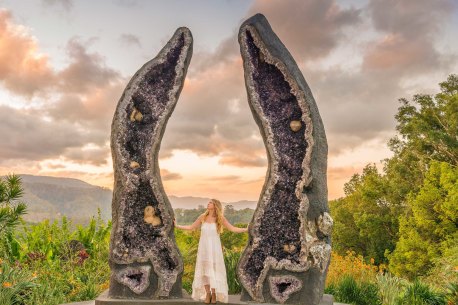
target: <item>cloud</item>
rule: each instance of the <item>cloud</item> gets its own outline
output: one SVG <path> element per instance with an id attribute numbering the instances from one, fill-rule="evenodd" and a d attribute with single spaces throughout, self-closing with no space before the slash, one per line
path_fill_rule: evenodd
<path id="1" fill-rule="evenodd" d="M 343 186 L 353 175 L 357 173 L 362 172 L 362 167 L 350 166 L 346 166 L 344 167 L 336 167 L 328 168 L 327 176 L 328 184 L 328 196 L 330 200 L 336 199 L 344 196 Z"/>
<path id="2" fill-rule="evenodd" d="M 237 30 L 232 35 L 221 42 L 214 52 L 197 52 L 193 58 L 187 80 L 179 102 L 171 118 L 164 136 L 161 154 L 169 157 L 173 149 L 188 149 L 202 156 L 220 156 L 220 164 L 241 167 L 267 167 L 267 158 L 265 148 L 259 129 L 255 122 L 248 105 L 243 77 L 243 69 L 237 39 Z M 259 12 L 265 14 L 271 24 L 273 29 L 297 59 L 306 60 L 324 57 L 335 48 L 344 36 L 343 28 L 359 24 L 361 11 L 353 8 L 343 9 L 334 1 L 309 0 L 311 1 L 296 1 L 292 6 L 285 5 L 283 1 L 255 1 L 246 16 L 250 16 Z"/>
<path id="3" fill-rule="evenodd" d="M 56 73 L 59 79 L 57 92 L 59 95 L 55 102 L 46 106 L 46 108 L 41 110 L 57 122 L 65 122 L 72 123 L 85 129 L 90 131 L 91 139 L 87 139 L 94 143 L 102 147 L 109 139 L 111 122 L 116 105 L 121 96 L 127 80 L 122 77 L 119 73 L 105 65 L 104 57 L 96 53 L 89 53 L 86 46 L 77 39 L 73 37 L 67 45 L 67 53 L 71 62 L 64 69 Z"/>
<path id="4" fill-rule="evenodd" d="M 50 106 L 46 111 L 55 121 L 66 121 L 85 126 L 87 128 L 91 128 L 95 135 L 99 131 L 105 132 L 106 136 L 102 138 L 99 137 L 99 140 L 103 141 L 103 139 L 108 137 L 111 122 L 117 102 L 121 96 L 124 86 L 124 81 L 120 81 L 98 88 L 94 88 L 89 91 L 82 94 L 62 94 L 55 104 Z"/>
<path id="5" fill-rule="evenodd" d="M 83 145 L 83 147 L 77 147 L 67 148 L 65 152 L 62 155 L 64 158 L 72 162 L 82 164 L 86 164 L 90 165 L 99 166 L 107 164 L 107 159 L 111 157 L 109 143 L 105 143 L 107 144 L 100 146 L 92 144 L 93 145 Z"/>
<path id="6" fill-rule="evenodd" d="M 344 9 L 334 0 L 295 0 L 286 2 L 281 0 L 266 1 L 260 0 L 256 0 L 250 9 L 248 14 L 249 16 L 259 13 L 264 14 L 269 21 L 273 29 L 292 54 L 295 59 L 299 61 L 306 60 L 311 60 L 327 56 L 338 44 L 344 36 L 345 27 L 357 25 L 361 20 L 361 10 L 353 8 Z"/>
<path id="7" fill-rule="evenodd" d="M 179 102 L 166 130 L 162 147 L 165 156 L 170 156 L 173 149 L 189 149 L 200 155 L 219 155 L 221 164 L 239 167 L 264 167 L 268 164 L 265 147 L 248 105 L 243 77 L 243 69 L 235 31 L 232 36 L 223 40 L 213 53 L 198 52 L 193 58 L 188 79 Z M 281 1 L 256 1 L 247 14 L 247 17 L 259 12 L 265 14 L 274 30 L 297 60 L 308 60 L 326 57 L 345 37 L 344 27 L 357 26 L 361 23 L 361 10 L 353 8 L 343 9 L 334 1 L 322 1 L 310 0 L 296 2 L 293 11 Z M 358 145 L 363 141 L 377 135 L 379 126 L 392 128 L 392 112 L 381 118 L 380 113 L 381 104 L 377 104 L 375 100 L 368 105 L 366 96 L 370 96 L 367 90 L 357 90 L 354 94 L 344 88 L 338 81 L 346 81 L 354 87 L 361 86 L 365 78 L 360 75 L 353 79 L 347 79 L 344 71 L 339 70 L 332 81 L 336 84 L 329 84 L 330 79 L 326 80 L 322 76 L 333 78 L 332 71 L 314 71 L 313 77 L 319 80 L 313 91 L 324 92 L 319 97 L 321 101 L 326 100 L 326 105 L 319 105 L 320 109 L 327 108 L 332 113 L 329 127 L 339 135 L 347 136 L 345 140 L 339 139 L 337 143 L 344 143 L 335 147 L 335 154 L 351 145 Z M 373 114 L 361 118 L 360 123 L 369 123 L 373 126 L 364 130 L 365 134 L 355 137 L 361 130 L 361 125 L 355 121 L 355 113 L 361 110 L 370 110 Z M 344 103 L 355 102 L 355 98 L 359 104 L 352 107 L 343 107 Z M 350 98 L 342 104 L 344 97 L 341 93 L 334 95 L 339 89 Z M 344 112 L 337 115 L 336 107 L 341 108 Z"/>
<path id="8" fill-rule="evenodd" d="M 42 0 L 42 3 L 47 6 L 61 6 L 67 11 L 69 11 L 73 8 L 74 2 L 73 0 Z"/>
<path id="9" fill-rule="evenodd" d="M 374 41 L 370 42 L 363 60 L 363 71 L 376 71 L 404 76 L 414 73 L 423 73 L 449 65 L 447 58 L 437 50 L 435 43 L 442 26 L 456 7 L 451 0 L 439 0 L 435 1 L 423 0 L 388 0 L 370 0 L 368 8 L 375 29 L 383 34 Z"/>
<path id="10" fill-rule="evenodd" d="M 174 180 L 178 180 L 183 178 L 181 174 L 168 171 L 167 169 L 161 169 L 160 171 L 161 179 L 164 181 Z"/>
<path id="11" fill-rule="evenodd" d="M 120 6 L 125 7 L 129 7 L 127 8 L 134 7 L 135 7 L 139 5 L 139 1 L 137 0 L 114 0 L 114 3 Z"/>
<path id="12" fill-rule="evenodd" d="M 79 38 L 71 38 L 66 47 L 69 62 L 61 71 L 54 70 L 48 63 L 48 57 L 39 54 L 37 44 L 24 28 L 13 23 L 11 16 L 7 11 L 0 11 L 0 79 L 7 90 L 27 98 L 38 97 L 44 101 L 33 108 L 16 109 L 4 106 L 1 107 L 0 140 L 4 143 L 0 149 L 1 160 L 40 160 L 54 158 L 63 158 L 74 163 L 100 166 L 106 164 L 106 160 L 109 155 L 109 144 L 110 125 L 116 104 L 120 97 L 126 81 L 118 72 L 106 66 L 104 56 L 87 51 L 92 41 L 83 43 Z"/>
<path id="13" fill-rule="evenodd" d="M 70 60 L 70 64 L 64 69 L 58 73 L 57 77 L 59 81 L 60 90 L 67 93 L 72 93 L 81 94 L 95 88 L 105 87 L 114 81 L 117 81 L 120 77 L 119 73 L 105 65 L 103 57 L 97 53 L 88 53 L 87 48 L 90 44 L 90 42 L 85 45 L 77 38 L 72 38 L 67 44 L 66 50 Z"/>
<path id="14" fill-rule="evenodd" d="M 127 46 L 135 46 L 140 47 L 142 46 L 140 41 L 139 37 L 133 34 L 128 34 L 124 33 L 120 35 L 119 40 L 122 45 Z"/>
<path id="15" fill-rule="evenodd" d="M 223 41 L 212 53 L 198 52 L 194 56 L 182 95 L 167 127 L 161 147 L 161 157 L 171 156 L 173 149 L 183 149 L 190 150 L 202 156 L 220 156 L 220 164 L 241 167 L 265 167 L 267 163 L 266 151 L 258 128 L 248 106 L 243 77 L 243 71 L 236 35 L 236 28 L 233 35 Z M 91 130 L 91 143 L 102 148 L 108 137 L 112 112 L 106 110 L 115 107 L 126 81 L 116 71 L 104 65 L 104 58 L 98 54 L 88 52 L 89 43 L 83 43 L 79 38 L 73 38 L 68 43 L 66 49 L 70 63 L 63 70 L 54 72 L 57 82 L 58 98 L 43 111 L 54 121 L 59 122 L 72 123 L 80 128 Z M 298 50 L 303 40 L 311 39 L 320 51 L 312 50 L 301 58 L 307 58 L 324 56 L 340 39 L 341 32 L 340 27 L 357 23 L 359 19 L 359 12 L 353 9 L 343 10 L 332 1 L 308 1 L 306 5 L 300 4 L 297 10 L 303 12 L 302 16 L 313 15 L 319 19 L 324 18 L 321 24 L 323 40 L 314 41 L 315 28 L 298 37 L 288 32 L 298 33 L 295 27 L 309 26 L 301 20 L 300 13 L 286 22 L 276 15 L 269 20 L 275 30 L 288 47 Z M 280 2 L 273 2 L 268 6 L 257 1 L 253 6 L 252 10 L 260 9 L 263 13 L 269 14 L 278 11 L 280 16 L 287 13 Z M 89 161 L 91 153 L 69 149 L 64 157 L 74 158 L 76 162 Z M 104 161 L 103 148 L 91 152 L 99 154 L 92 163 L 100 164 Z M 124 39 L 136 44 L 136 37 L 125 34 Z M 316 14 L 309 12 L 316 9 Z"/>
<path id="16" fill-rule="evenodd" d="M 355 37 L 350 43 L 354 44 L 356 52 L 353 56 L 362 58 L 360 65 L 348 70 L 345 65 L 348 58 L 340 57 L 341 61 L 325 67 L 314 64 L 313 68 L 306 63 L 300 67 L 314 93 L 326 129 L 330 155 L 337 155 L 348 149 L 354 148 L 373 139 L 385 139 L 388 133 L 394 135 L 396 122 L 394 117 L 399 106 L 398 98 L 408 97 L 404 83 L 420 77 L 427 77 L 432 73 L 440 74 L 444 78 L 450 73 L 452 64 L 457 58 L 438 50 L 436 45 L 442 29 L 449 19 L 452 8 L 451 1 L 414 1 L 410 0 L 392 1 L 371 0 L 364 9 L 364 25 L 373 26 L 373 34 L 366 37 Z M 408 88 L 416 92 L 415 88 Z"/>
<path id="17" fill-rule="evenodd" d="M 161 157 L 170 156 L 174 149 L 190 150 L 201 156 L 221 156 L 220 164 L 243 166 L 266 166 L 266 152 L 257 126 L 246 101 L 246 93 L 244 85 L 241 59 L 237 58 L 201 71 L 196 71 L 194 75 L 187 79 L 179 101 L 168 123 L 161 145 Z"/>
<path id="18" fill-rule="evenodd" d="M 35 115 L 26 109 L 19 110 L 6 106 L 0 106 L 0 144 L 0 156 L 2 161 L 8 162 L 8 159 L 15 159 L 38 160 L 55 157 L 64 154 L 67 149 L 79 148 L 87 142 L 84 131 L 78 129 L 70 123 L 57 123 L 46 120 L 40 116 Z"/>
<path id="19" fill-rule="evenodd" d="M 453 0 L 438 0 L 434 1 L 424 0 L 369 0 L 368 10 L 371 14 L 374 26 L 376 30 L 387 32 L 397 32 L 407 37 L 412 35 L 412 38 L 419 37 L 430 36 L 437 32 L 440 28 L 444 17 L 448 17 L 456 8 L 456 4 L 454 5 Z"/>
<path id="20" fill-rule="evenodd" d="M 415 72 L 423 72 L 440 65 L 440 55 L 431 42 L 427 41 L 423 38 L 414 40 L 409 39 L 398 33 L 391 33 L 376 41 L 369 49 L 364 58 L 363 69 L 367 71 L 371 70 L 398 73 L 398 75 L 403 75 Z"/>
<path id="21" fill-rule="evenodd" d="M 237 175 L 228 175 L 224 176 L 214 176 L 206 178 L 206 180 L 213 181 L 223 181 L 228 182 L 228 181 L 232 183 L 235 182 L 239 182 L 241 179 L 241 177 Z"/>
<path id="22" fill-rule="evenodd" d="M 383 75 L 366 73 L 350 73 L 339 67 L 333 67 L 328 69 L 314 70 L 302 69 L 312 90 L 320 112 L 326 131 L 330 155 L 337 155 L 346 149 L 358 146 L 371 139 L 385 135 L 387 131 L 393 131 L 395 124 L 394 116 L 399 105 L 398 100 L 404 93 L 396 78 L 386 79 Z"/>
<path id="23" fill-rule="evenodd" d="M 30 36 L 25 28 L 13 23 L 11 14 L 4 10 L 0 10 L 0 81 L 6 88 L 14 93 L 30 97 L 36 93 L 42 91 L 50 86 L 54 83 L 54 74 L 45 55 L 38 53 L 37 48 L 37 44 L 34 38 Z"/>
<path id="24" fill-rule="evenodd" d="M 370 0 L 368 5 L 356 8 L 344 6 L 333 0 L 294 0 L 286 5 L 284 1 L 270 1 L 254 1 L 246 17 L 259 12 L 265 14 L 274 30 L 297 61 L 315 96 L 326 130 L 331 158 L 374 139 L 386 138 L 389 132 L 394 132 L 394 115 L 398 106 L 397 99 L 407 95 L 402 81 L 438 71 L 446 76 L 448 63 L 456 59 L 439 50 L 435 44 L 452 11 L 449 1 L 442 0 L 434 1 L 392 1 Z M 2 106 L 0 116 L 0 150 L 0 158 L 4 163 L 12 160 L 37 161 L 56 158 L 77 164 L 103 167 L 109 154 L 110 125 L 114 110 L 128 79 L 107 64 L 103 56 L 91 50 L 93 43 L 79 38 L 70 39 L 66 47 L 67 65 L 59 70 L 51 68 L 48 57 L 38 52 L 38 44 L 25 28 L 15 24 L 9 13 L 2 11 L 0 17 L 0 83 L 13 93 L 29 98 L 41 98 L 43 102 L 39 107 L 20 110 Z M 242 63 L 236 36 L 238 28 L 234 26 L 234 33 L 222 41 L 214 52 L 198 50 L 193 56 L 183 91 L 165 130 L 160 153 L 162 159 L 172 156 L 174 150 L 189 150 L 201 156 L 218 156 L 220 164 L 244 168 L 267 166 L 267 157 L 264 144 L 247 102 Z M 252 186 L 262 186 L 264 177 L 252 182 L 245 182 L 235 175 L 218 177 L 199 186 L 198 181 L 185 189 L 183 184 L 188 183 L 180 174 L 163 169 L 161 173 L 163 180 L 175 186 L 174 192 L 214 191 L 229 196 L 240 190 L 240 196 L 252 194 Z M 357 169 L 359 167 L 330 168 L 329 178 L 341 184 Z M 119 43 L 141 46 L 138 36 L 123 33 L 119 38 Z M 341 55 L 340 50 L 350 44 L 354 53 Z M 136 1 L 117 1 L 120 5 L 131 4 L 136 5 Z M 330 189 L 330 193 L 339 194 L 335 183 Z M 358 58 L 349 70 L 345 63 Z M 220 185 L 222 181 L 230 181 L 231 186 Z M 62 174 L 71 172 L 62 168 Z M 47 1 L 56 6 L 56 1 Z"/>
<path id="25" fill-rule="evenodd" d="M 47 166 L 48 169 L 53 170 L 61 170 L 66 168 L 65 165 L 57 163 L 48 163 Z"/>

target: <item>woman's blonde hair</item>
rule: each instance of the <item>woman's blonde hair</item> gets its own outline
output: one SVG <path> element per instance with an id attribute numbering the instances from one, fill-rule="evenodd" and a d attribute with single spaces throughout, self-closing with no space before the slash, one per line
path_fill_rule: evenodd
<path id="1" fill-rule="evenodd" d="M 220 201 L 216 199 L 211 199 L 210 202 L 212 202 L 214 205 L 216 212 L 216 219 L 217 231 L 218 233 L 222 233 L 223 229 L 223 223 L 222 225 L 223 217 L 223 210 L 222 205 Z M 209 214 L 209 210 L 207 209 L 202 220 L 203 223 Z"/>

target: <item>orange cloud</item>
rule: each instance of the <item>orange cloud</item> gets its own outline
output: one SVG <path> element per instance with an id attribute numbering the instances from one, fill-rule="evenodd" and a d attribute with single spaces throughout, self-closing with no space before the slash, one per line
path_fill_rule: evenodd
<path id="1" fill-rule="evenodd" d="M 182 175 L 178 173 L 170 172 L 170 171 L 166 169 L 162 169 L 160 170 L 161 180 L 164 181 L 173 180 L 182 179 Z"/>
<path id="2" fill-rule="evenodd" d="M 398 33 L 393 33 L 385 36 L 379 41 L 370 47 L 365 55 L 363 65 L 363 70 L 395 71 L 394 72 L 403 74 L 411 70 L 429 69 L 430 67 L 439 65 L 439 55 L 434 49 L 432 44 L 422 39 L 418 40 L 407 39 Z"/>
<path id="3" fill-rule="evenodd" d="M 371 42 L 364 57 L 363 66 L 363 72 L 387 72 L 398 77 L 413 73 L 428 72 L 446 65 L 445 61 L 441 59 L 442 55 L 435 46 L 436 39 L 443 21 L 450 17 L 454 7 L 453 0 L 439 0 L 435 1 L 425 0 L 369 0 L 368 11 L 370 13 L 375 30 L 382 32 L 383 36 Z"/>
<path id="4" fill-rule="evenodd" d="M 28 97 L 37 96 L 44 99 L 42 104 L 33 108 L 17 109 L 6 106 L 1 106 L 0 142 L 6 143 L 0 147 L 0 159 L 4 162 L 11 160 L 32 160 L 37 161 L 54 158 L 63 158 L 70 162 L 82 164 L 104 165 L 109 154 L 108 146 L 111 120 L 116 104 L 120 97 L 126 81 L 115 71 L 105 65 L 103 57 L 96 53 L 87 52 L 87 45 L 74 38 L 70 40 L 66 48 L 70 63 L 60 71 L 55 71 L 50 67 L 47 56 L 38 53 L 38 44 L 27 32 L 25 28 L 14 23 L 9 12 L 2 10 L 0 14 L 0 81 L 11 93 Z"/>
<path id="5" fill-rule="evenodd" d="M 48 59 L 45 55 L 38 53 L 36 41 L 27 32 L 24 28 L 13 23 L 11 14 L 4 10 L 0 10 L 0 80 L 4 86 L 13 92 L 29 97 L 49 86 L 54 83 L 55 76 L 48 63 Z"/>
<path id="6" fill-rule="evenodd" d="M 329 200 L 336 199 L 345 196 L 343 189 L 344 184 L 348 182 L 352 176 L 357 173 L 362 171 L 362 167 L 360 168 L 353 166 L 348 166 L 346 167 L 329 167 L 327 172 L 328 190 L 328 196 Z"/>

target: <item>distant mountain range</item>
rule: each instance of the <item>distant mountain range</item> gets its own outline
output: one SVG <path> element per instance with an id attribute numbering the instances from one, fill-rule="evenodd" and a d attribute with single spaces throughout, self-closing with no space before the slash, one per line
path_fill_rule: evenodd
<path id="1" fill-rule="evenodd" d="M 197 197 L 187 196 L 183 197 L 179 197 L 172 195 L 168 196 L 170 203 L 174 209 L 180 208 L 183 209 L 191 209 L 198 208 L 200 205 L 206 207 L 208 202 L 212 198 Z M 231 202 L 222 202 L 223 205 L 231 205 L 238 210 L 242 209 L 247 208 L 255 209 L 257 202 L 255 201 L 241 200 L 243 201 Z"/>
<path id="2" fill-rule="evenodd" d="M 22 199 L 28 205 L 28 213 L 25 218 L 26 221 L 37 222 L 46 219 L 59 219 L 64 215 L 70 218 L 77 223 L 87 222 L 90 217 L 97 215 L 97 210 L 100 209 L 102 218 L 106 220 L 111 218 L 111 210 L 112 190 L 105 188 L 93 185 L 77 179 L 44 176 L 24 175 L 20 175 L 21 177 L 25 193 Z M 186 196 L 182 197 L 168 196 L 173 208 L 190 209 L 198 208 L 199 205 L 206 206 L 210 198 Z M 256 208 L 256 202 L 244 200 L 235 202 L 223 203 L 225 205 L 232 205 L 235 209 Z"/>
<path id="3" fill-rule="evenodd" d="M 22 199 L 28 206 L 28 214 L 24 220 L 35 222 L 47 219 L 59 219 L 64 215 L 76 222 L 84 222 L 92 216 L 96 216 L 98 207 L 100 210 L 102 218 L 106 220 L 111 218 L 111 208 L 112 190 L 92 185 L 78 179 L 25 175 L 21 175 L 24 191 L 24 195 Z"/>

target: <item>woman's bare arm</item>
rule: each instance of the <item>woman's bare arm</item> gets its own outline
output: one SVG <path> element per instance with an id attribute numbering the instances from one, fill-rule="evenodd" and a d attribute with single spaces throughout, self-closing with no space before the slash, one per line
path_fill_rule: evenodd
<path id="1" fill-rule="evenodd" d="M 229 231 L 237 233 L 243 233 L 248 231 L 248 228 L 240 228 L 233 226 L 223 215 L 222 222 L 223 220 L 223 224 Z"/>
<path id="2" fill-rule="evenodd" d="M 174 224 L 176 228 L 186 230 L 192 230 L 197 229 L 201 225 L 204 215 L 205 214 L 203 214 L 199 216 L 193 224 L 189 225 L 180 225 L 176 224 L 176 222 L 174 219 Z"/>

